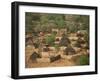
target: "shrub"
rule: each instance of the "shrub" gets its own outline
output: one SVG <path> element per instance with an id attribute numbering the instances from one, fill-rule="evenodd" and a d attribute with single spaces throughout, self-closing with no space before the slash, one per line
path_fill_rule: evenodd
<path id="1" fill-rule="evenodd" d="M 60 50 L 59 45 L 54 45 L 55 48 L 58 52 L 59 48 Z"/>
<path id="2" fill-rule="evenodd" d="M 55 40 L 55 36 L 56 35 L 52 34 L 51 35 L 46 37 L 46 44 L 53 45 Z"/>
<path id="3" fill-rule="evenodd" d="M 89 56 L 87 55 L 83 55 L 79 57 L 78 60 L 78 64 L 81 65 L 89 65 Z"/>

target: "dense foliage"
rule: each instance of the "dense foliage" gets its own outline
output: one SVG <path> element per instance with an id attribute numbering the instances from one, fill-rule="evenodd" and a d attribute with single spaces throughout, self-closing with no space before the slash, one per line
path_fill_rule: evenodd
<path id="1" fill-rule="evenodd" d="M 47 32 L 51 32 L 51 29 L 54 28 L 59 28 L 57 29 L 66 28 L 68 30 L 70 31 L 68 32 L 76 32 L 78 30 L 87 30 L 88 33 L 89 31 L 89 16 L 87 15 L 72 15 L 66 14 L 68 15 L 62 14 L 48 14 L 42 13 L 44 14 L 36 13 L 30 13 L 26 12 L 26 18 L 25 16 L 26 20 L 25 23 L 26 21 L 26 32 L 32 32 L 34 30 L 36 32 L 42 31 Z"/>

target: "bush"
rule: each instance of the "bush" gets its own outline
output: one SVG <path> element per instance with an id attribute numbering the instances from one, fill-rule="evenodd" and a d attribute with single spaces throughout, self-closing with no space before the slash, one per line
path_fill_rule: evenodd
<path id="1" fill-rule="evenodd" d="M 59 45 L 54 45 L 55 48 L 58 52 L 59 48 Z"/>
<path id="2" fill-rule="evenodd" d="M 79 57 L 78 62 L 79 65 L 89 65 L 89 56 L 87 55 L 83 55 Z"/>
<path id="3" fill-rule="evenodd" d="M 55 36 L 56 35 L 52 34 L 51 35 L 46 37 L 46 44 L 53 45 L 55 41 Z"/>

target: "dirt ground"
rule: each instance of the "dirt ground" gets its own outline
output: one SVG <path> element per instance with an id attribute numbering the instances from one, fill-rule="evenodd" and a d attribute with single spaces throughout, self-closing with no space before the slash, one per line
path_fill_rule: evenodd
<path id="1" fill-rule="evenodd" d="M 65 66 L 76 66 L 76 64 L 74 60 L 72 59 L 62 58 L 53 62 L 46 62 L 46 60 L 44 59 L 45 62 L 40 62 L 34 61 L 34 63 L 31 59 L 30 61 L 30 57 L 34 51 L 39 51 L 37 50 L 32 46 L 31 45 L 26 47 L 25 48 L 25 67 L 28 68 L 32 68 L 45 67 L 58 67 L 62 66 L 60 67 Z M 76 54 L 74 55 L 82 54 L 86 54 L 86 50 L 81 50 L 81 52 L 79 52 Z M 70 39 L 71 40 L 72 38 L 71 37 L 74 37 L 75 40 L 76 38 L 75 39 L 76 35 L 74 34 L 70 34 Z M 71 44 L 73 47 L 75 47 L 73 45 L 75 44 L 73 43 L 77 43 L 75 41 L 71 41 Z M 77 50 L 79 50 L 77 48 L 73 48 Z M 61 54 L 61 53 L 60 52 L 60 54 Z M 77 57 L 77 56 L 76 55 L 76 57 Z M 76 58 L 75 57 L 75 59 L 76 59 Z"/>
<path id="2" fill-rule="evenodd" d="M 25 60 L 26 64 L 25 62 L 26 66 L 24 67 L 28 68 L 32 68 L 43 67 L 54 67 L 67 66 L 75 66 L 75 62 L 74 64 L 73 60 L 66 59 L 62 58 L 56 61 L 52 62 L 44 62 L 46 63 L 42 62 L 36 62 L 38 61 L 33 62 L 29 59 L 31 54 L 33 53 L 34 49 L 32 46 L 28 46 L 30 47 L 26 47 L 25 51 L 26 49 L 25 53 L 26 51 L 25 55 L 26 53 L 25 58 L 26 56 Z"/>

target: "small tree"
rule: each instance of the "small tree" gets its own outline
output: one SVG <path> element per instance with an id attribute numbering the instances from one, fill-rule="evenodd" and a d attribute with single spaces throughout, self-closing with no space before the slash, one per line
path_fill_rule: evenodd
<path id="1" fill-rule="evenodd" d="M 54 33 L 53 35 L 52 33 L 51 35 L 46 37 L 46 43 L 50 45 L 54 45 L 55 37 Z"/>

